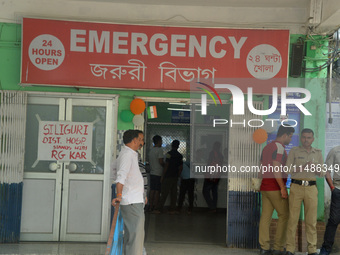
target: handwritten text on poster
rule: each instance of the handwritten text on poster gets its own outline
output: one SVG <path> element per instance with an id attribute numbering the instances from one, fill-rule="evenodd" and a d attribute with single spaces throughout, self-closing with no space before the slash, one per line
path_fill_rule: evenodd
<path id="1" fill-rule="evenodd" d="M 39 124 L 38 153 L 38 160 L 77 161 L 92 161 L 92 132 L 93 124 L 86 122 L 67 122 L 45 121 L 40 121 Z"/>

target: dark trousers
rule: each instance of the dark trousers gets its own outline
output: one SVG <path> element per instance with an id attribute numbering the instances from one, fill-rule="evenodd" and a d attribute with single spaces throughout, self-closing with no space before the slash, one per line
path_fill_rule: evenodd
<path id="1" fill-rule="evenodd" d="M 172 177 L 168 178 L 164 178 L 162 183 L 161 186 L 161 194 L 158 208 L 160 209 L 158 210 L 162 210 L 167 198 L 169 193 L 170 193 L 170 199 L 171 203 L 170 206 L 170 210 L 174 210 L 176 209 L 177 193 L 177 179 L 179 179 L 175 177 Z"/>
<path id="2" fill-rule="evenodd" d="M 202 192 L 206 202 L 211 210 L 215 210 L 217 207 L 218 191 L 218 181 L 211 181 L 207 179 L 204 180 L 203 190 Z"/>
<path id="3" fill-rule="evenodd" d="M 192 210 L 193 206 L 194 195 L 194 191 L 195 179 L 182 179 L 181 182 L 180 187 L 180 191 L 178 203 L 178 208 L 181 209 L 184 201 L 186 192 L 188 192 L 189 204 L 189 210 Z"/>
<path id="4" fill-rule="evenodd" d="M 331 251 L 334 241 L 336 232 L 338 225 L 340 222 L 340 189 L 335 188 L 332 192 L 331 198 L 331 202 L 330 213 L 329 217 L 324 236 L 324 242 L 322 246 L 327 251 Z"/>

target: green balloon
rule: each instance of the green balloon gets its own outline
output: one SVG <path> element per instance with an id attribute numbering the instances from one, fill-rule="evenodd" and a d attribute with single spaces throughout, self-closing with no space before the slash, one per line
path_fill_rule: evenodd
<path id="1" fill-rule="evenodd" d="M 125 122 L 132 122 L 134 115 L 130 110 L 123 110 L 120 115 L 121 120 Z"/>

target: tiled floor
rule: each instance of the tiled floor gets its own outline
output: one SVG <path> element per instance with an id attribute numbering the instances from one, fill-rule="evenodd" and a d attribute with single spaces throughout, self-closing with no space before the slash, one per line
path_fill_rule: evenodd
<path id="1" fill-rule="evenodd" d="M 248 255 L 259 255 L 258 250 L 235 249 L 231 249 L 227 248 L 223 245 L 209 244 L 188 244 L 166 243 L 146 243 L 145 247 L 148 255 L 206 255 L 239 255 L 243 254 Z"/>
<path id="2" fill-rule="evenodd" d="M 223 246 L 226 242 L 226 214 L 224 210 L 222 210 L 217 213 L 209 213 L 205 210 L 194 211 L 189 215 L 184 211 L 180 214 L 171 215 L 164 213 L 159 215 L 155 214 L 146 214 L 146 242 L 176 243 L 207 244 L 215 244 Z"/>
<path id="3" fill-rule="evenodd" d="M 24 242 L 19 244 L 0 244 L 0 254 L 40 254 L 38 255 L 47 254 L 85 254 L 83 255 L 105 254 L 106 244 L 102 243 L 66 243 L 48 242 L 44 243 L 38 242 L 40 243 L 34 242 Z"/>
<path id="4" fill-rule="evenodd" d="M 85 243 L 21 243 L 19 244 L 0 244 L 0 254 L 23 254 L 42 255 L 57 254 L 64 255 L 73 254 L 94 255 L 105 254 L 106 245 L 102 243 L 95 243 L 91 244 Z M 241 254 L 254 255 L 259 253 L 255 250 L 229 249 L 221 245 L 190 244 L 164 243 L 156 242 L 158 243 L 154 243 L 146 242 L 145 247 L 148 255 L 212 255 Z"/>
<path id="5" fill-rule="evenodd" d="M 105 254 L 106 244 L 102 243 L 39 243 L 37 242 L 33 243 L 23 242 L 25 243 L 13 244 L 0 244 L 0 254 L 4 254 L 19 255 L 23 254 L 40 255 L 72 255 L 76 254 L 89 255 L 101 255 Z M 150 242 L 146 242 L 145 247 L 148 255 L 244 255 L 257 255 L 259 254 L 258 250 L 236 249 L 227 248 L 223 245 L 211 244 L 194 244 Z M 336 253 L 332 253 L 332 255 L 340 255 L 340 251 Z M 304 255 L 307 253 L 296 253 L 296 255 Z"/>
<path id="6" fill-rule="evenodd" d="M 146 214 L 146 230 L 145 247 L 148 255 L 223 255 L 232 255 L 236 254 L 255 255 L 259 254 L 257 249 L 248 250 L 246 249 L 232 249 L 225 246 L 226 227 L 225 218 L 225 210 L 212 214 L 202 211 L 194 212 L 189 216 L 184 212 L 179 215 L 170 215 L 165 213 L 160 215 L 150 214 Z M 93 255 L 98 254 L 105 254 L 106 247 L 105 243 L 44 242 L 23 242 L 18 244 L 0 244 L 0 254 L 34 254 L 38 255 L 45 254 L 58 254 L 62 255 L 75 254 Z M 340 255 L 340 252 L 336 253 L 332 253 L 332 255 Z M 303 253 L 295 253 L 298 255 L 306 255 Z"/>

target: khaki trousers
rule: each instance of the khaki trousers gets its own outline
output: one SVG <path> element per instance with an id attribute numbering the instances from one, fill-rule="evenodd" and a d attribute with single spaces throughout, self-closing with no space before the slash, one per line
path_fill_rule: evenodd
<path id="1" fill-rule="evenodd" d="M 289 213 L 288 204 L 288 200 L 281 198 L 281 191 L 261 191 L 262 197 L 262 212 L 260 220 L 259 229 L 259 241 L 260 245 L 263 250 L 270 250 L 270 235 L 269 233 L 272 216 L 274 209 L 278 212 L 278 220 L 276 233 L 274 243 L 273 250 L 279 250 L 284 251 L 284 246 L 286 242 L 286 232 Z"/>
<path id="2" fill-rule="evenodd" d="M 317 197 L 318 193 L 317 187 L 316 185 L 310 186 L 304 186 L 293 183 L 292 182 L 289 197 L 289 216 L 287 232 L 287 243 L 286 250 L 293 253 L 295 252 L 295 239 L 297 226 L 300 214 L 301 204 L 303 200 L 304 204 L 304 208 L 305 224 L 306 231 L 307 249 L 309 254 L 316 252 L 317 238 L 317 232 L 316 228 L 317 222 L 317 205 L 318 201 Z"/>

